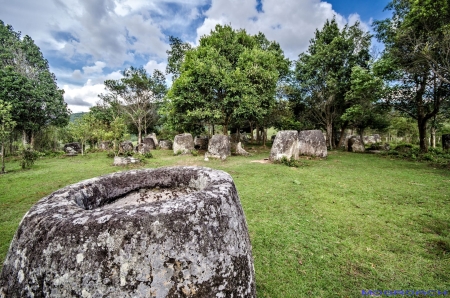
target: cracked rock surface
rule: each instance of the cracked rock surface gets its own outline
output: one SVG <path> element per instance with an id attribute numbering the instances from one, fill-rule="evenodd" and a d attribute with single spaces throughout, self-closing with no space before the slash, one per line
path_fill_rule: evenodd
<path id="1" fill-rule="evenodd" d="M 198 167 L 169 167 L 154 169 L 135 170 L 111 174 L 83 181 L 63 188 L 42 199 L 26 213 L 15 235 L 6 258 L 0 280 L 0 297 L 255 297 L 255 280 L 250 240 L 244 215 L 236 189 L 231 177 L 226 172 Z"/>

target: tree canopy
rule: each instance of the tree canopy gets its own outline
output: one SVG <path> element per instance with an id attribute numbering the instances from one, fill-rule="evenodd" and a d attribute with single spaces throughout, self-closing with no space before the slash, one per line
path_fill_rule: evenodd
<path id="1" fill-rule="evenodd" d="M 206 124 L 218 124 L 223 126 L 223 133 L 228 134 L 229 125 L 233 122 L 243 121 L 247 119 L 262 119 L 268 112 L 275 102 L 275 93 L 278 80 L 288 72 L 289 62 L 284 56 L 282 51 L 277 43 L 268 41 L 262 33 L 253 36 L 248 34 L 245 30 L 235 30 L 228 26 L 217 25 L 210 35 L 201 37 L 198 47 L 186 51 L 180 72 L 180 76 L 175 80 L 168 94 L 168 118 L 178 130 L 186 130 L 194 126 L 202 126 Z"/>

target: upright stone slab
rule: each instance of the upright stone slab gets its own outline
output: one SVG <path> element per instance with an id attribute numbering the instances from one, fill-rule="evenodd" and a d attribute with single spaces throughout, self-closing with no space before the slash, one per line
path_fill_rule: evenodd
<path id="1" fill-rule="evenodd" d="M 218 158 L 224 160 L 229 156 L 231 155 L 231 146 L 230 139 L 228 136 L 222 135 L 214 135 L 210 140 L 208 146 L 208 157 Z"/>
<path id="2" fill-rule="evenodd" d="M 180 134 L 175 136 L 173 144 L 173 148 L 174 154 L 177 154 L 181 152 L 181 154 L 187 154 L 194 150 L 194 144 L 193 140 L 192 135 L 188 133 L 183 133 L 185 134 Z"/>
<path id="3" fill-rule="evenodd" d="M 81 144 L 78 142 L 71 142 L 73 143 L 69 143 L 65 144 L 63 150 L 67 153 L 73 153 L 74 150 L 77 153 L 82 153 L 82 151 Z"/>
<path id="4" fill-rule="evenodd" d="M 450 134 L 443 134 L 442 137 L 442 145 L 444 150 L 450 150 Z"/>
<path id="5" fill-rule="evenodd" d="M 108 141 L 102 141 L 101 143 L 100 141 L 99 147 L 100 149 L 105 151 L 111 149 L 112 147 L 112 142 Z"/>
<path id="6" fill-rule="evenodd" d="M 327 148 L 325 139 L 321 130 L 308 130 L 306 131 L 300 131 L 298 135 L 298 139 L 299 143 L 298 145 L 299 151 L 299 155 L 303 155 L 310 156 L 325 158 L 327 157 Z"/>
<path id="7" fill-rule="evenodd" d="M 298 132 L 294 130 L 290 130 L 288 131 L 279 131 L 276 136 L 273 143 L 271 150 L 269 159 L 272 161 L 278 161 L 285 157 L 289 160 L 292 156 L 294 159 L 298 159 L 299 154 L 298 143 Z"/>
<path id="8" fill-rule="evenodd" d="M 236 145 L 236 150 L 235 152 L 237 155 L 248 156 L 250 155 L 247 151 L 242 148 L 241 142 L 238 142 Z"/>
<path id="9" fill-rule="evenodd" d="M 130 141 L 125 141 L 120 144 L 119 148 L 121 152 L 133 151 L 134 149 L 133 143 Z"/>
<path id="10" fill-rule="evenodd" d="M 156 147 L 157 146 L 159 145 L 158 140 L 155 133 L 150 133 L 152 134 L 148 134 L 145 138 L 149 138 L 153 139 L 153 141 Z M 153 149 L 155 149 L 154 147 Z"/>
<path id="11" fill-rule="evenodd" d="M 255 297 L 255 277 L 248 230 L 240 200 L 231 176 L 222 171 L 196 167 L 163 168 L 136 170 L 111 174 L 83 181 L 63 188 L 42 199 L 24 216 L 11 244 L 0 277 L 0 296 L 5 297 Z"/>
<path id="12" fill-rule="evenodd" d="M 208 149 L 208 145 L 209 139 L 207 136 L 196 136 L 194 139 L 194 148 L 197 150 L 206 150 Z"/>
<path id="13" fill-rule="evenodd" d="M 365 150 L 365 148 L 359 136 L 351 136 L 348 140 L 348 145 L 347 147 L 349 152 L 364 152 Z"/>
<path id="14" fill-rule="evenodd" d="M 137 153 L 144 154 L 151 152 L 152 147 L 147 144 L 143 143 L 140 144 L 134 148 Z M 152 141 L 153 143 L 153 140 Z"/>
<path id="15" fill-rule="evenodd" d="M 154 139 L 150 137 L 146 137 L 144 138 L 142 143 L 144 144 L 151 149 L 156 149 L 156 145 L 157 146 Z"/>
<path id="16" fill-rule="evenodd" d="M 160 149 L 167 150 L 172 150 L 173 145 L 172 141 L 168 140 L 161 140 L 160 139 L 159 144 Z"/>

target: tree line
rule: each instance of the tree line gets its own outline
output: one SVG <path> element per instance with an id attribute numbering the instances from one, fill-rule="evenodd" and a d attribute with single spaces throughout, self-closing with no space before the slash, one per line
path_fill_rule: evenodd
<path id="1" fill-rule="evenodd" d="M 181 132 L 197 134 L 213 134 L 219 129 L 225 134 L 256 129 L 258 139 L 265 141 L 267 128 L 288 129 L 321 129 L 326 132 L 328 148 L 337 148 L 343 145 L 345 131 L 350 128 L 355 130 L 362 136 L 367 129 L 385 131 L 391 124 L 392 115 L 415 120 L 421 152 L 428 152 L 428 129 L 433 139 L 438 128 L 448 121 L 450 81 L 450 0 L 392 0 L 386 8 L 393 13 L 390 18 L 373 22 L 375 37 L 385 45 L 381 53 L 371 52 L 371 34 L 364 31 L 358 23 L 340 28 L 335 19 L 327 20 L 323 27 L 316 30 L 307 50 L 294 61 L 287 59 L 278 43 L 267 39 L 263 33 L 252 35 L 241 29 L 218 25 L 207 35 L 201 37 L 196 47 L 171 35 L 166 74 L 172 76 L 172 86 L 167 88 L 164 74 L 156 70 L 151 76 L 143 68 L 129 67 L 122 72 L 123 79 L 105 81 L 105 93 L 99 95 L 100 102 L 90 109 L 89 113 L 68 126 L 68 109 L 62 98 L 64 92 L 56 87 L 56 78 L 48 71 L 48 64 L 30 37 L 21 38 L 10 26 L 0 23 L 1 62 L 0 111 L 2 127 L 2 145 L 20 132 L 23 142 L 34 144 L 35 134 L 49 127 L 63 127 L 65 139 L 95 142 L 109 140 L 117 143 L 129 132 L 137 134 L 138 144 L 147 132 L 156 130 L 165 138 Z"/>

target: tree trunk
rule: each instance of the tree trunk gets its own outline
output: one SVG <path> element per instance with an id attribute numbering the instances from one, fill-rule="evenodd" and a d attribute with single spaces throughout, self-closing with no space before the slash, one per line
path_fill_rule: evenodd
<path id="1" fill-rule="evenodd" d="M 364 139 L 364 129 L 360 129 L 359 132 L 360 139 L 363 146 L 365 146 Z"/>
<path id="2" fill-rule="evenodd" d="M 4 147 L 4 143 L 2 143 L 0 154 L 1 154 L 1 161 L 2 165 L 0 174 L 1 173 L 5 173 L 5 162 L 4 158 L 5 152 Z"/>
<path id="3" fill-rule="evenodd" d="M 345 122 L 341 129 L 341 131 L 338 145 L 338 149 L 342 148 L 345 145 L 343 144 L 345 139 L 346 139 L 345 132 L 345 131 L 347 127 L 348 123 L 349 122 Z"/>
<path id="4" fill-rule="evenodd" d="M 267 134 L 267 129 L 263 127 L 263 147 L 266 148 Z"/>
<path id="5" fill-rule="evenodd" d="M 31 148 L 34 148 L 35 138 L 35 136 L 34 131 L 31 131 L 30 144 Z"/>
<path id="6" fill-rule="evenodd" d="M 142 129 L 141 120 L 139 120 L 138 123 L 138 145 L 142 144 L 141 143 L 142 137 Z"/>
<path id="7" fill-rule="evenodd" d="M 27 140 L 27 134 L 25 130 L 23 130 L 22 134 L 23 132 L 22 138 L 23 146 L 26 147 L 28 143 Z"/>
<path id="8" fill-rule="evenodd" d="M 251 121 L 249 121 L 250 129 L 251 138 L 249 139 L 253 142 L 254 141 L 253 130 L 253 125 Z"/>
<path id="9" fill-rule="evenodd" d="M 421 118 L 419 118 L 418 123 L 419 135 L 420 151 L 423 153 L 427 153 L 428 151 L 428 146 L 426 138 L 427 122 L 425 119 Z"/>
<path id="10" fill-rule="evenodd" d="M 431 128 L 431 146 L 434 148 L 436 148 L 436 129 L 433 125 Z"/>
<path id="11" fill-rule="evenodd" d="M 223 134 L 227 136 L 228 134 L 228 126 L 229 125 L 225 124 L 223 126 Z"/>
<path id="12" fill-rule="evenodd" d="M 331 151 L 333 149 L 332 140 L 332 123 L 330 122 L 328 123 L 327 123 L 326 127 L 327 143 Z"/>

